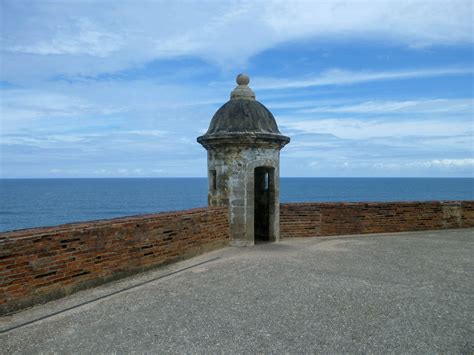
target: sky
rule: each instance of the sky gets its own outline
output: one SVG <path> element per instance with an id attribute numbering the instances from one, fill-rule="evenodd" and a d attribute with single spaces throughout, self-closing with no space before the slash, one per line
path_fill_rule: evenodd
<path id="1" fill-rule="evenodd" d="M 283 134 L 291 137 L 291 143 L 281 151 L 281 177 L 474 177 L 474 56 L 473 1 L 443 1 L 389 0 L 367 1 L 126 1 L 78 1 L 74 0 L 50 1 L 0 0 L 0 178 L 114 177 L 206 177 L 206 151 L 195 140 L 206 131 L 214 112 L 228 100 L 238 73 L 247 73 L 258 100 L 272 111 Z"/>

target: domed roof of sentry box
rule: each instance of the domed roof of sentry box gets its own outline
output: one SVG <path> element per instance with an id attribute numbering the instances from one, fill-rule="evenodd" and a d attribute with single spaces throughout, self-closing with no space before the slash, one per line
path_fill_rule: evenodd
<path id="1" fill-rule="evenodd" d="M 239 74 L 236 79 L 238 85 L 231 93 L 230 100 L 221 107 L 214 115 L 211 121 L 208 131 L 202 136 L 198 138 L 198 142 L 202 144 L 224 138 L 246 140 L 243 138 L 255 138 L 278 141 L 282 146 L 289 142 L 289 138 L 282 135 L 279 131 L 277 124 L 273 115 L 265 106 L 255 99 L 255 94 L 248 85 L 250 80 L 248 76 L 244 74 Z"/>

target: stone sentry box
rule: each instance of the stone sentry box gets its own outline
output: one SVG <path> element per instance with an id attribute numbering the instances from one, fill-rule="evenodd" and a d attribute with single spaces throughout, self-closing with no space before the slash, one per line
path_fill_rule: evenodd
<path id="1" fill-rule="evenodd" d="M 212 118 L 208 131 L 204 135 L 197 138 L 198 142 L 204 146 L 208 154 L 208 175 L 209 183 L 208 200 L 209 206 L 229 206 L 229 215 L 231 246 L 250 246 L 262 241 L 279 241 L 279 170 L 280 150 L 291 140 L 279 132 L 275 119 L 270 111 L 255 99 L 255 94 L 249 87 L 249 76 L 240 73 L 237 77 L 237 87 L 231 92 L 230 100 L 221 107 Z"/>

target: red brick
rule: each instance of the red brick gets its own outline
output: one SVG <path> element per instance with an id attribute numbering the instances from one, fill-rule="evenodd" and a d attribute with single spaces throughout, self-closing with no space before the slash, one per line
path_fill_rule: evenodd
<path id="1" fill-rule="evenodd" d="M 200 251 L 215 240 L 229 241 L 227 208 L 222 208 L 203 208 L 184 211 L 75 224 L 0 233 L 0 271 L 1 281 L 0 304 L 7 304 L 53 292 L 68 285 L 79 284 L 84 281 L 111 275 L 118 271 L 133 270 L 143 266 L 159 265 L 166 261 L 173 261 Z M 211 239 L 206 231 L 212 231 L 213 238 Z M 184 239 L 193 243 L 183 243 Z"/>

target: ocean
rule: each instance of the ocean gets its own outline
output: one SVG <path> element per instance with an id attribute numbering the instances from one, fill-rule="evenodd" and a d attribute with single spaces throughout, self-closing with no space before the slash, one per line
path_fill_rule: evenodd
<path id="1" fill-rule="evenodd" d="M 103 219 L 125 216 L 202 207 L 207 206 L 207 178 L 103 178 L 101 179 L 0 179 L 0 231 L 4 231 L 43 226 L 51 226 L 65 223 Z M 474 178 L 281 178 L 281 202 L 328 201 L 416 201 L 439 200 L 474 200 Z"/>

